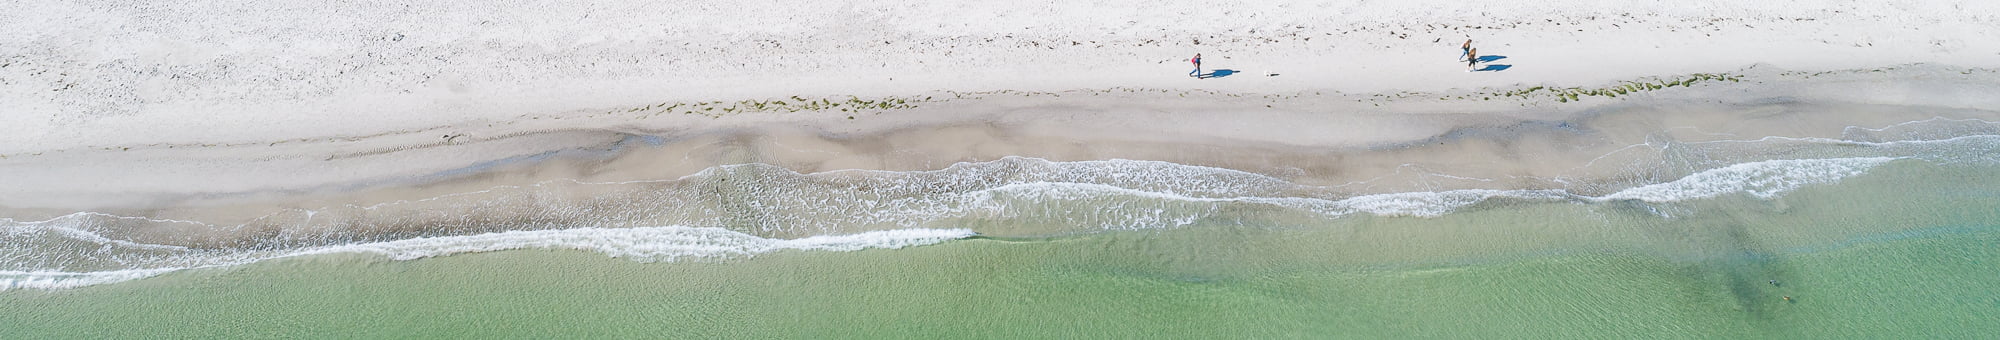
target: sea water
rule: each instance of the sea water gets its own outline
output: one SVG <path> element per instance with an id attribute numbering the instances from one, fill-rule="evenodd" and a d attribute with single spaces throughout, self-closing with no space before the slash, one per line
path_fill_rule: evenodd
<path id="1" fill-rule="evenodd" d="M 39 221 L 6 220 L 0 239 L 0 338 L 188 336 L 279 337 L 311 335 L 461 337 L 625 336 L 630 337 L 1557 337 L 1905 337 L 1979 338 L 2000 330 L 2000 139 L 1986 122 L 1937 120 L 1896 127 L 1852 130 L 1841 138 L 1768 138 L 1658 148 L 1650 161 L 1618 165 L 1647 172 L 1632 181 L 1518 190 L 1462 189 L 1359 194 L 1228 169 L 1145 161 L 1056 162 L 1019 157 L 918 172 L 849 171 L 805 175 L 761 164 L 723 166 L 674 180 L 620 183 L 554 182 L 452 195 L 428 201 L 275 212 L 251 224 L 231 225 L 85 212 Z M 279 230 L 217 241 L 160 239 L 125 231 L 135 224 Z M 579 201 L 527 199 L 582 187 L 601 193 Z"/>

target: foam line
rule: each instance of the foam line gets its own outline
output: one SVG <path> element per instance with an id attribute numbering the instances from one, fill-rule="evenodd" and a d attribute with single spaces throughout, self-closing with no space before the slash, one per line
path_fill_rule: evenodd
<path id="1" fill-rule="evenodd" d="M 1650 202 L 1672 202 L 1715 197 L 1735 193 L 1744 193 L 1767 199 L 1806 185 L 1830 183 L 1849 177 L 1865 173 L 1869 169 L 1897 159 L 1889 157 L 1777 160 L 1744 163 L 1704 171 L 1670 182 L 1631 188 L 1601 197 L 1605 200 L 1640 200 Z"/>
<path id="2" fill-rule="evenodd" d="M 719 228 L 676 227 L 605 228 L 586 228 L 555 230 L 515 231 L 461 236 L 430 237 L 360 244 L 318 247 L 288 252 L 277 252 L 198 265 L 170 267 L 83 272 L 45 271 L 0 271 L 0 289 L 62 289 L 135 280 L 185 269 L 223 267 L 289 257 L 343 253 L 376 254 L 395 260 L 408 260 L 457 254 L 526 249 L 552 249 L 592 251 L 616 258 L 625 258 L 643 262 L 670 261 L 688 258 L 717 258 L 744 257 L 784 250 L 825 251 L 853 251 L 867 249 L 893 249 L 934 244 L 976 235 L 968 229 L 907 229 L 872 231 L 846 235 L 826 235 L 792 239 L 769 239 Z"/>

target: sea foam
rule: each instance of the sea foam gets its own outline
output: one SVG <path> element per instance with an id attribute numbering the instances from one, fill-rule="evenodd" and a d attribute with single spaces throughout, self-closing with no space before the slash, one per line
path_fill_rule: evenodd
<path id="1" fill-rule="evenodd" d="M 1745 163 L 1699 172 L 1671 182 L 1641 186 L 1624 190 L 1601 197 L 1606 200 L 1639 200 L 1651 202 L 1672 202 L 1715 197 L 1735 193 L 1743 193 L 1762 198 L 1769 199 L 1806 185 L 1830 183 L 1864 173 L 1870 169 L 1897 159 L 1890 157 L 1776 160 Z"/>
<path id="2" fill-rule="evenodd" d="M 184 253 L 176 260 L 189 265 L 115 270 L 74 272 L 53 270 L 19 271 L 0 270 L 0 289 L 62 289 L 134 280 L 186 269 L 224 267 L 288 257 L 328 254 L 373 254 L 396 260 L 408 260 L 457 254 L 527 249 L 582 250 L 644 262 L 669 261 L 691 258 L 722 258 L 743 257 L 783 250 L 826 251 L 853 251 L 867 249 L 893 249 L 934 244 L 976 235 L 968 229 L 909 229 L 873 231 L 844 235 L 824 235 L 793 239 L 764 238 L 720 228 L 673 227 L 585 228 L 554 230 L 512 231 L 460 236 L 426 237 L 383 242 L 318 247 L 288 251 L 249 251 L 231 254 Z M 74 231 L 67 234 L 89 234 L 91 238 L 103 238 L 84 231 Z"/>
<path id="3" fill-rule="evenodd" d="M 383 242 L 325 247 L 300 251 L 286 256 L 334 253 L 362 253 L 379 254 L 395 260 L 407 260 L 457 254 L 522 249 L 555 249 L 592 251 L 616 258 L 626 258 L 644 262 L 670 261 L 682 258 L 708 258 L 746 256 L 781 250 L 850 251 L 874 248 L 892 249 L 931 244 L 973 236 L 973 232 L 966 229 L 909 229 L 874 231 L 845 235 L 825 235 L 794 239 L 770 239 L 719 228 L 660 227 L 641 227 L 637 228 L 589 228 L 554 230 L 512 231 L 474 235 L 418 238 Z"/>

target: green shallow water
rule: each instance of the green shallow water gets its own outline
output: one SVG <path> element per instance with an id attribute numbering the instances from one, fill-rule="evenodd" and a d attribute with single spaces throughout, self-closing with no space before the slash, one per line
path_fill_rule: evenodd
<path id="1" fill-rule="evenodd" d="M 176 336 L 509 337 L 601 336 L 748 337 L 1006 337 L 1109 336 L 1228 337 L 1419 336 L 1448 337 L 1637 337 L 1698 338 L 1772 336 L 1819 338 L 1865 336 L 1981 337 L 1995 333 L 2000 251 L 2000 232 L 1986 227 L 1976 232 L 1906 239 L 1776 258 L 1789 268 L 1781 287 L 1754 281 L 1748 291 L 1736 291 L 1732 268 L 1613 253 L 1554 256 L 1502 263 L 1376 268 L 1265 265 L 1258 269 L 1188 270 L 1169 259 L 1129 256 L 1095 238 L 1020 244 L 985 240 L 903 250 L 824 254 L 778 254 L 743 263 L 647 265 L 576 252 L 513 251 L 403 262 L 327 258 L 284 261 L 234 269 L 184 273 L 130 283 L 57 292 L 16 292 L 5 295 L 7 338 Z"/>
<path id="2" fill-rule="evenodd" d="M 1734 196 L 1668 205 L 1493 202 L 1438 218 L 1359 217 L 1293 224 L 1281 217 L 1250 219 L 1250 225 L 1207 223 L 1170 230 L 1110 232 L 1044 239 L 969 239 L 907 249 L 842 252 L 780 252 L 739 260 L 644 264 L 582 251 L 506 251 L 396 262 L 365 255 L 333 255 L 277 260 L 229 268 L 184 271 L 136 281 L 55 291 L 0 291 L 0 338 L 209 337 L 655 337 L 912 338 L 960 337 L 1381 338 L 1385 337 L 1486 338 L 1611 337 L 1668 338 L 1983 338 L 2000 330 L 2000 199 L 1999 180 L 1982 171 L 1893 164 L 1838 184 L 1809 187 L 1773 201 Z"/>

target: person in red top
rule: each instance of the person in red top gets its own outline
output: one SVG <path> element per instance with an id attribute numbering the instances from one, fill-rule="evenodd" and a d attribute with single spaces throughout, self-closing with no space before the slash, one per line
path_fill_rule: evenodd
<path id="1" fill-rule="evenodd" d="M 1192 59 L 1189 59 L 1194 66 L 1194 70 L 1189 73 L 1189 76 L 1198 78 L 1201 78 L 1201 56 L 1198 52 Z"/>

